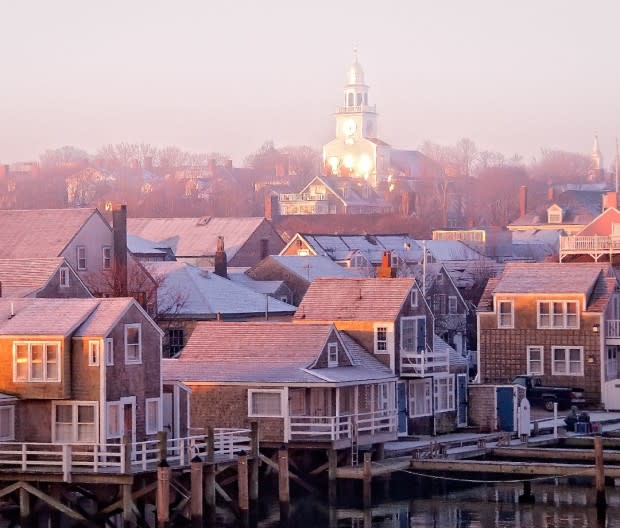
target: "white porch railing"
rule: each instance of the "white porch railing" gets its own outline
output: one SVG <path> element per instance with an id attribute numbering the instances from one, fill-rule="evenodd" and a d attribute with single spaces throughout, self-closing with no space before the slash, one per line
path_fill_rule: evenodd
<path id="1" fill-rule="evenodd" d="M 117 443 L 103 444 L 24 443 L 16 442 L 0 442 L 0 470 L 27 471 L 41 471 L 63 473 L 64 480 L 70 481 L 71 472 L 118 473 L 124 474 L 154 468 L 160 460 L 160 445 L 156 439 L 130 444 Z M 166 459 L 173 466 L 187 466 L 196 454 L 204 460 L 207 455 L 207 438 L 203 435 L 195 435 L 182 438 L 171 438 L 166 441 Z M 219 429 L 214 430 L 214 455 L 220 459 L 231 459 L 240 451 L 250 452 L 251 435 L 248 429 Z"/>
<path id="2" fill-rule="evenodd" d="M 559 244 L 560 254 L 560 261 L 563 256 L 571 254 L 587 254 L 591 255 L 595 258 L 607 253 L 616 253 L 620 252 L 620 235 L 600 236 L 585 236 L 571 235 L 569 236 L 560 236 Z"/>
<path id="3" fill-rule="evenodd" d="M 605 330 L 605 337 L 610 338 L 620 338 L 620 320 L 607 320 Z"/>
<path id="4" fill-rule="evenodd" d="M 449 354 L 432 352 L 429 347 L 425 352 L 420 352 L 414 353 L 401 350 L 400 359 L 400 375 L 422 376 L 435 373 L 445 373 L 449 372 Z"/>
<path id="5" fill-rule="evenodd" d="M 350 439 L 353 433 L 355 423 L 358 434 L 376 434 L 380 432 L 395 432 L 397 427 L 397 414 L 396 410 L 381 410 L 370 412 L 337 416 L 289 416 L 290 434 L 291 440 L 330 441 L 345 439 Z"/>

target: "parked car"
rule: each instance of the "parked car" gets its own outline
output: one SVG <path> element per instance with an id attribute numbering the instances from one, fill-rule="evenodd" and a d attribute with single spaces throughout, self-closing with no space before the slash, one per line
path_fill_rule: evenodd
<path id="1" fill-rule="evenodd" d="M 535 376 L 527 375 L 520 375 L 513 378 L 512 383 L 526 387 L 526 396 L 531 405 L 542 405 L 547 411 L 553 411 L 554 407 L 554 403 L 558 403 L 558 408 L 568 408 L 574 405 L 578 406 L 585 403 L 584 393 L 584 389 L 580 388 L 557 387 L 551 386 L 543 386 L 540 378 Z"/>

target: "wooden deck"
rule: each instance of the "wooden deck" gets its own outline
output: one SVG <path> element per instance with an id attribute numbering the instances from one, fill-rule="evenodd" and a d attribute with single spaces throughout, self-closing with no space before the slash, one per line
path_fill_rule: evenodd
<path id="1" fill-rule="evenodd" d="M 370 478 L 387 475 L 400 470 L 406 469 L 410 468 L 411 458 L 410 456 L 385 459 L 379 462 L 372 462 L 370 466 Z M 362 479 L 366 478 L 364 471 L 364 464 L 353 466 L 354 465 L 345 466 L 341 466 L 336 469 L 336 477 L 344 479 Z"/>

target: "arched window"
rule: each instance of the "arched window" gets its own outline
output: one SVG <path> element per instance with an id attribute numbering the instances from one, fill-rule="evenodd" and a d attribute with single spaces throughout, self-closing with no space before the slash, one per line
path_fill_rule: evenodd
<path id="1" fill-rule="evenodd" d="M 364 93 L 364 105 L 368 105 L 368 94 L 366 93 Z"/>
<path id="2" fill-rule="evenodd" d="M 357 93 L 356 96 L 357 96 L 356 99 L 357 99 L 356 104 L 357 106 L 361 106 L 362 104 L 362 95 L 361 93 Z"/>
<path id="3" fill-rule="evenodd" d="M 349 93 L 348 96 L 348 106 L 353 106 L 354 104 L 354 95 L 353 93 Z"/>

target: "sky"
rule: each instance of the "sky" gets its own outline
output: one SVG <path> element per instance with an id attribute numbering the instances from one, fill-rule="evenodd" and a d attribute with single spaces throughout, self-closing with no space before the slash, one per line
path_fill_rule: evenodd
<path id="1" fill-rule="evenodd" d="M 523 0 L 516 2 L 489 0 L 358 0 L 354 1 L 316 0 L 106 0 L 0 0 L 0 163 L 33 160 L 46 149 L 70 144 L 94 153 L 102 144 L 123 142 L 150 143 L 156 146 L 176 145 L 189 151 L 226 153 L 238 164 L 268 139 L 278 145 L 309 145 L 319 148 L 335 136 L 334 111 L 341 102 L 345 75 L 356 46 L 369 88 L 369 103 L 378 105 L 378 137 L 398 148 L 418 148 L 426 139 L 442 144 L 453 144 L 464 136 L 473 139 L 481 150 L 495 150 L 510 156 L 517 152 L 529 160 L 545 147 L 589 153 L 597 131 L 606 166 L 613 160 L 615 136 L 620 134 L 620 44 L 617 39 L 620 8 L 618 0 Z"/>

